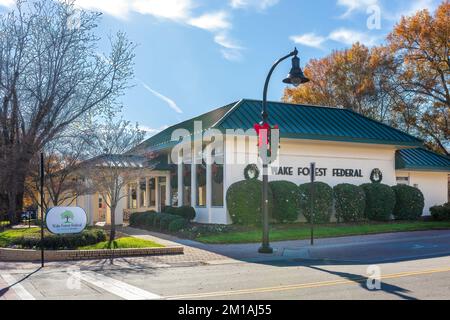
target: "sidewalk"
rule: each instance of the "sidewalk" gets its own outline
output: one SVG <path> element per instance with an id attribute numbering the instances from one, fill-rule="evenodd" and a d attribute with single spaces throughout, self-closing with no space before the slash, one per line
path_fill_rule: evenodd
<path id="1" fill-rule="evenodd" d="M 185 249 L 185 257 L 177 259 L 188 261 L 200 261 L 206 264 L 216 264 L 238 262 L 263 262 L 300 259 L 305 260 L 322 260 L 338 262 L 371 263 L 387 261 L 424 258 L 434 256 L 450 255 L 450 230 L 436 231 L 425 231 L 381 234 L 320 239 L 316 239 L 313 247 L 308 240 L 302 240 L 275 242 L 271 243 L 274 253 L 269 255 L 258 253 L 259 243 L 218 245 L 202 243 L 185 239 L 181 239 L 168 235 L 126 227 L 122 231 L 138 238 L 147 239 L 170 245 L 183 245 Z"/>

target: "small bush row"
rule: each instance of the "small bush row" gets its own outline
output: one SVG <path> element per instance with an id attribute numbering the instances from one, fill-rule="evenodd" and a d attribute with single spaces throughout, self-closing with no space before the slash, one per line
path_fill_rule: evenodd
<path id="1" fill-rule="evenodd" d="M 49 234 L 44 237 L 43 244 L 45 249 L 50 250 L 54 250 L 75 249 L 82 246 L 93 245 L 106 240 L 107 236 L 104 230 L 98 229 L 86 229 L 82 233 L 70 235 L 63 235 Z M 32 234 L 34 235 L 26 235 L 19 238 L 13 240 L 12 245 L 18 246 L 22 248 L 27 249 L 40 248 L 41 244 L 40 235 Z"/>
<path id="2" fill-rule="evenodd" d="M 273 219 L 281 223 L 296 221 L 302 213 L 309 223 L 311 217 L 311 212 L 314 212 L 314 223 L 329 223 L 334 207 L 336 214 L 336 218 L 341 222 L 354 222 L 366 220 L 383 221 L 390 220 L 392 215 L 399 220 L 417 220 L 422 214 L 424 206 L 424 198 L 422 193 L 419 189 L 404 185 L 390 186 L 378 183 L 370 183 L 359 186 L 348 184 L 339 184 L 333 188 L 322 182 L 306 183 L 299 186 L 291 182 L 285 181 L 275 181 L 269 183 L 269 211 Z M 234 224 L 244 225 L 258 225 L 261 221 L 261 196 L 262 181 L 256 180 L 246 180 L 235 183 L 228 189 L 226 198 L 229 212 Z M 314 200 L 311 206 L 311 196 L 313 191 Z M 443 209 L 437 209 L 440 213 Z"/>
<path id="3" fill-rule="evenodd" d="M 132 213 L 130 216 L 130 226 L 140 228 L 154 230 L 162 231 L 177 232 L 181 230 L 187 226 L 188 220 L 178 215 L 167 213 L 160 213 L 153 211 L 142 212 Z"/>
<path id="4" fill-rule="evenodd" d="M 166 206 L 164 210 L 164 214 L 165 213 L 176 215 L 181 217 L 187 220 L 187 221 L 191 221 L 195 219 L 196 213 L 194 208 L 190 206 L 184 206 L 178 207 Z"/>
<path id="5" fill-rule="evenodd" d="M 450 202 L 447 203 L 442 205 L 436 206 L 431 207 L 430 210 L 431 215 L 434 220 L 439 221 L 443 221 L 450 220 Z"/>

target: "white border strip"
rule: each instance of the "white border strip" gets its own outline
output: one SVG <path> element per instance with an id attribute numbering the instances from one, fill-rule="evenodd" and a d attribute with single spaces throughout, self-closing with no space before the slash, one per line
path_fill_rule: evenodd
<path id="1" fill-rule="evenodd" d="M 160 296 L 123 282 L 91 271 L 83 271 L 79 272 L 70 272 L 71 275 L 100 288 L 111 293 L 120 297 L 127 300 L 152 300 L 161 299 Z"/>
<path id="2" fill-rule="evenodd" d="M 16 283 L 17 281 L 13 276 L 7 273 L 2 273 L 0 275 L 9 286 L 14 290 L 18 297 L 22 300 L 35 300 L 35 298 L 25 289 L 21 283 Z"/>

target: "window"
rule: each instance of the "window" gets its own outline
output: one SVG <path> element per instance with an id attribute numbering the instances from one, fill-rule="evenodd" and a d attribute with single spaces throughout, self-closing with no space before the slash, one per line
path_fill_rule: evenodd
<path id="1" fill-rule="evenodd" d="M 189 164 L 183 164 L 183 191 L 183 205 L 188 206 L 192 205 L 191 204 L 191 165 Z"/>
<path id="2" fill-rule="evenodd" d="M 152 207 L 156 205 L 156 193 L 155 189 L 156 187 L 155 182 L 156 184 L 155 178 L 149 178 L 149 190 L 148 201 L 149 207 Z"/>
<path id="3" fill-rule="evenodd" d="M 129 203 L 128 209 L 136 209 L 137 207 L 137 185 L 135 182 L 134 184 L 130 184 Z"/>
<path id="4" fill-rule="evenodd" d="M 98 201 L 98 208 L 101 209 L 103 208 L 103 200 L 101 196 L 99 196 Z"/>
<path id="5" fill-rule="evenodd" d="M 217 207 L 222 207 L 223 205 L 223 199 L 224 195 L 223 186 L 223 165 L 216 164 L 214 163 L 211 167 L 211 187 L 212 185 L 211 192 L 211 205 Z"/>
<path id="6" fill-rule="evenodd" d="M 146 180 L 145 178 L 141 178 L 140 181 L 139 185 L 140 185 L 139 191 L 140 193 L 140 201 L 139 205 L 140 207 L 144 207 L 145 206 L 146 190 Z"/>
<path id="7" fill-rule="evenodd" d="M 196 199 L 196 205 L 202 207 L 206 206 L 206 166 L 203 162 L 202 164 L 197 164 L 196 167 L 196 184 L 197 188 Z"/>
<path id="8" fill-rule="evenodd" d="M 396 180 L 398 185 L 409 185 L 409 177 L 397 177 Z"/>

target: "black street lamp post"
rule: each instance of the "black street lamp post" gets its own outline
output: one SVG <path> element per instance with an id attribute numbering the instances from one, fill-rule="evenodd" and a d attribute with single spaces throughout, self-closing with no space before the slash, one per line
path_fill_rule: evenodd
<path id="1" fill-rule="evenodd" d="M 261 116 L 262 116 L 261 126 L 268 123 L 267 97 L 268 86 L 273 72 L 280 63 L 292 56 L 292 68 L 286 79 L 283 80 L 284 83 L 292 85 L 296 87 L 301 84 L 309 82 L 310 80 L 304 76 L 302 69 L 300 67 L 300 60 L 297 56 L 298 52 L 296 48 L 292 52 L 276 61 L 273 65 L 268 74 L 265 83 L 263 95 L 262 110 Z M 263 229 L 262 244 L 258 251 L 261 253 L 271 254 L 274 250 L 270 247 L 269 240 L 269 231 L 268 198 L 268 161 L 263 161 L 262 192 L 262 211 Z M 264 147 L 261 143 L 260 148 Z M 267 135 L 271 134 L 267 131 Z M 262 159 L 267 159 L 267 156 Z"/>

